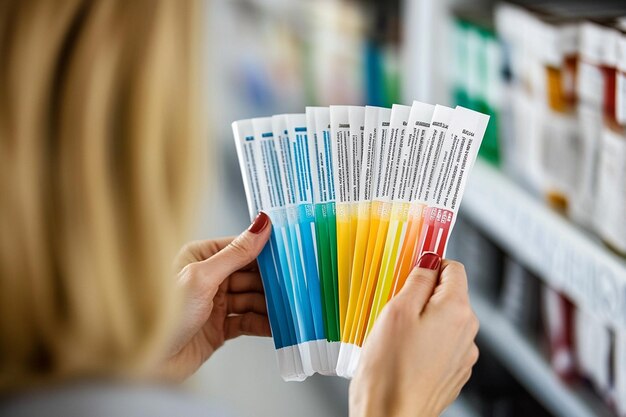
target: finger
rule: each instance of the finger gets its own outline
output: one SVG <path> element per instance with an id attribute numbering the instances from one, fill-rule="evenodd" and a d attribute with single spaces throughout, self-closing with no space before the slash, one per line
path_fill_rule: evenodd
<path id="1" fill-rule="evenodd" d="M 207 259 L 227 246 L 236 236 L 230 236 L 228 237 L 222 237 L 214 239 L 192 241 L 187 243 L 182 250 L 190 253 L 197 257 L 197 261 L 199 261 Z"/>
<path id="2" fill-rule="evenodd" d="M 180 250 L 175 259 L 176 261 L 174 266 L 176 271 L 180 271 L 188 264 L 202 261 L 209 258 L 220 250 L 234 239 L 234 237 L 226 237 L 222 238 L 206 240 L 197 240 L 186 243 Z"/>
<path id="3" fill-rule="evenodd" d="M 258 272 L 235 272 L 230 276 L 229 283 L 228 292 L 233 293 L 253 292 L 264 293 L 264 290 L 261 278 Z"/>
<path id="4" fill-rule="evenodd" d="M 271 337 L 271 330 L 267 316 L 255 313 L 249 313 L 241 315 L 227 317 L 225 321 L 225 338 L 228 340 L 242 335 L 263 336 Z"/>
<path id="5" fill-rule="evenodd" d="M 270 236 L 271 226 L 271 222 L 268 215 L 261 211 L 249 228 L 228 244 L 216 254 L 202 262 L 202 267 L 214 277 L 223 280 L 234 272 L 251 264 L 263 249 Z"/>
<path id="6" fill-rule="evenodd" d="M 186 265 L 192 262 L 204 261 L 214 255 L 228 246 L 236 237 L 231 236 L 205 240 L 198 240 L 189 242 L 182 247 L 177 258 L 180 266 L 179 270 Z M 254 271 L 259 269 L 255 258 L 249 264 L 239 269 Z"/>
<path id="7" fill-rule="evenodd" d="M 227 298 L 227 314 L 242 314 L 250 312 L 253 312 L 261 314 L 267 314 L 265 295 L 258 293 L 243 293 L 239 294 L 229 294 Z"/>
<path id="8" fill-rule="evenodd" d="M 437 284 L 441 259 L 439 255 L 433 252 L 425 252 L 419 259 L 416 266 L 411 272 L 408 277 L 405 284 L 398 294 L 398 297 L 408 297 L 412 306 L 417 310 L 419 315 L 422 311 L 433 293 L 434 289 Z"/>
<path id="9" fill-rule="evenodd" d="M 468 299 L 468 285 L 466 273 L 463 264 L 455 261 L 447 260 L 442 261 L 440 285 L 436 289 L 454 296 L 460 296 Z"/>

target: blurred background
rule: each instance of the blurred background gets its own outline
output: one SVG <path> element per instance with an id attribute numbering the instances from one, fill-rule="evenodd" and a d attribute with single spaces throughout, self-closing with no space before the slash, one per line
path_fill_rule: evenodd
<path id="1" fill-rule="evenodd" d="M 626 5 L 625 1 L 534 1 L 508 2 L 433 0 L 350 1 L 346 0 L 210 0 L 207 7 L 206 34 L 207 84 L 216 181 L 205 183 L 201 223 L 196 230 L 197 238 L 237 234 L 249 222 L 230 126 L 234 119 L 302 111 L 305 105 L 352 104 L 388 105 L 416 100 L 474 108 L 492 116 L 461 210 L 461 216 L 451 240 L 447 256 L 466 263 L 474 307 L 482 323 L 478 340 L 482 354 L 470 382 L 446 416 L 537 416 L 626 416 Z M 346 416 L 348 383 L 342 379 L 316 376 L 303 383 L 285 383 L 279 378 L 271 340 L 244 338 L 227 343 L 190 383 L 193 389 L 236 416 Z"/>

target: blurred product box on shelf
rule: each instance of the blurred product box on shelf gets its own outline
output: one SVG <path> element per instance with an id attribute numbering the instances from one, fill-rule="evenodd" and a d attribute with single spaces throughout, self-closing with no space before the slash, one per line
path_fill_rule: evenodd
<path id="1" fill-rule="evenodd" d="M 534 308 L 529 308 L 529 306 L 536 306 L 540 304 L 540 280 L 529 272 L 523 265 L 513 258 L 507 257 L 504 263 L 504 271 L 502 288 L 500 296 L 500 304 L 504 315 L 521 333 L 530 338 L 534 338 L 539 327 L 540 317 L 538 309 Z"/>
<path id="2" fill-rule="evenodd" d="M 501 49 L 495 34 L 492 22 L 489 16 L 483 13 L 477 13 L 477 9 L 458 11 L 451 31 L 453 59 L 450 67 L 453 93 L 453 100 L 459 105 L 470 108 L 490 115 L 490 124 L 485 135 L 480 152 L 481 156 L 496 164 L 500 162 L 500 153 L 497 140 L 498 122 L 496 109 L 500 107 L 501 87 L 502 83 L 500 57 Z"/>
<path id="3" fill-rule="evenodd" d="M 613 386 L 614 384 L 613 380 L 612 359 L 611 354 L 613 341 L 611 331 L 592 315 L 581 309 L 577 309 L 574 313 L 574 325 L 576 359 L 577 369 L 580 375 L 589 380 L 599 395 L 608 403 L 612 403 Z"/>
<path id="4" fill-rule="evenodd" d="M 571 301 L 561 294 L 548 286 L 544 286 L 542 293 L 542 310 L 547 339 L 549 347 L 550 362 L 555 373 L 565 381 L 572 381 L 576 375 L 573 320 L 574 306 Z"/>
<path id="5" fill-rule="evenodd" d="M 614 370 L 614 377 L 615 393 L 614 391 L 615 405 L 616 409 L 620 416 L 626 416 L 626 333 L 623 329 L 615 333 L 614 342 L 613 358 Z"/>
<path id="6" fill-rule="evenodd" d="M 496 301 L 500 292 L 504 255 L 501 249 L 490 240 L 473 224 L 461 215 L 456 226 L 457 230 L 457 234 L 450 239 L 448 250 L 450 259 L 455 259 L 463 263 L 468 274 L 471 278 L 471 288 L 479 292 L 491 301 Z"/>
<path id="7" fill-rule="evenodd" d="M 522 184 L 580 225 L 595 232 L 615 251 L 626 255 L 626 18 L 626 5 L 618 2 L 579 2 L 572 8 L 560 0 L 543 2 L 501 2 L 494 6 L 472 7 L 471 11 L 462 8 L 454 9 L 450 33 L 452 54 L 449 87 L 454 102 L 492 115 L 491 131 L 487 132 L 480 155 L 496 164 Z"/>
<path id="8" fill-rule="evenodd" d="M 399 0 L 384 3 L 333 0 L 306 1 L 302 0 L 238 0 L 226 2 L 227 16 L 219 25 L 224 31 L 221 35 L 230 41 L 218 48 L 227 50 L 221 54 L 227 59 L 219 63 L 231 89 L 227 91 L 230 108 L 237 110 L 237 116 L 291 112 L 307 103 L 326 105 L 333 103 L 363 105 L 389 106 L 400 100 L 400 37 Z"/>
<path id="9" fill-rule="evenodd" d="M 573 395 L 585 398 L 584 404 L 601 415 L 612 415 L 609 410 L 613 409 L 621 416 L 626 416 L 626 353 L 626 342 L 621 331 L 615 331 L 607 323 L 574 302 L 562 292 L 552 287 L 552 279 L 559 281 L 557 277 L 539 277 L 533 273 L 513 254 L 504 251 L 487 237 L 481 228 L 462 215 L 457 223 L 458 233 L 450 242 L 449 255 L 464 263 L 471 279 L 471 297 L 479 313 L 487 304 L 492 314 L 503 317 L 519 339 L 531 350 L 539 355 L 557 378 L 553 383 L 561 385 Z M 481 320 L 486 333 L 492 334 L 494 325 L 491 319 L 483 316 Z M 478 342 L 493 341 L 489 336 L 483 336 Z M 494 346 L 489 345 L 480 347 L 488 350 Z"/>

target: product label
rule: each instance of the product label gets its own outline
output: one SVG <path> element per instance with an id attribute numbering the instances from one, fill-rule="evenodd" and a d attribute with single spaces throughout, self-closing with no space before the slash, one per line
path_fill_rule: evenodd
<path id="1" fill-rule="evenodd" d="M 359 199 L 361 161 L 363 149 L 364 135 L 365 110 L 364 107 L 356 106 L 349 106 L 349 113 L 350 135 L 351 140 L 350 153 L 350 159 L 349 163 L 350 169 L 350 202 L 357 202 Z"/>
<path id="2" fill-rule="evenodd" d="M 432 193 L 437 180 L 436 175 L 442 170 L 439 166 L 439 161 L 442 148 L 444 144 L 444 139 L 453 114 L 454 110 L 448 107 L 436 105 L 425 145 L 425 152 L 424 161 L 417 189 L 417 199 L 422 202 L 431 203 Z"/>
<path id="3" fill-rule="evenodd" d="M 261 170 L 257 173 L 260 184 L 265 184 L 259 188 L 267 203 L 266 209 L 272 209 L 284 206 L 284 196 L 278 166 L 278 159 L 273 138 L 272 123 L 271 118 L 252 119 L 253 124 L 255 139 L 252 143 L 257 147 L 255 154 L 256 164 Z"/>
<path id="4" fill-rule="evenodd" d="M 359 201 L 368 201 L 372 199 L 372 188 L 373 172 L 375 165 L 375 161 L 377 157 L 378 143 L 379 115 L 382 108 L 370 106 L 366 106 L 365 111 L 364 140 L 363 145 L 361 167 L 360 171 L 361 173 L 359 188 Z"/>
<path id="5" fill-rule="evenodd" d="M 315 120 L 315 108 L 311 107 L 307 107 L 305 110 L 305 115 L 307 131 L 308 155 L 314 158 L 314 160 L 319 160 L 319 154 L 318 139 Z M 323 176 L 320 168 L 320 164 L 311 164 L 311 171 L 312 199 L 313 203 L 318 204 L 321 202 L 322 198 L 321 194 L 324 187 L 323 184 Z"/>
<path id="6" fill-rule="evenodd" d="M 388 139 L 385 149 L 386 156 L 384 162 L 384 166 L 382 188 L 382 198 L 387 201 L 391 199 L 393 194 L 393 190 L 397 187 L 397 177 L 399 162 L 404 144 L 406 128 L 411 108 L 409 106 L 397 105 L 393 105 L 392 109 Z"/>
<path id="7" fill-rule="evenodd" d="M 402 152 L 398 168 L 398 180 L 399 184 L 396 191 L 392 194 L 392 199 L 405 202 L 410 202 L 416 186 L 418 173 L 423 165 L 425 140 L 430 127 L 430 123 L 434 112 L 435 106 L 415 101 L 412 105 L 407 125 L 406 140 Z"/>
<path id="8" fill-rule="evenodd" d="M 425 210 L 424 221 L 420 238 L 420 252 L 431 251 L 444 255 L 448 236 L 456 220 L 455 214 L 464 192 L 467 179 L 474 162 L 488 123 L 489 116 L 458 106 L 453 112 L 452 118 L 440 148 L 430 187 L 432 191 L 427 197 L 429 207 Z M 433 127 L 436 122 L 432 122 Z"/>
<path id="9" fill-rule="evenodd" d="M 322 203 L 332 202 L 335 198 L 334 193 L 334 184 L 332 160 L 332 144 L 330 132 L 330 112 L 328 108 L 312 107 L 314 125 L 310 125 L 307 120 L 308 126 L 315 130 L 315 136 L 317 159 L 317 164 L 319 183 L 317 199 L 316 201 Z"/>
<path id="10" fill-rule="evenodd" d="M 390 109 L 385 109 L 385 111 L 381 111 L 379 121 L 377 144 L 377 150 L 374 161 L 373 171 L 374 175 L 372 179 L 373 189 L 373 200 L 382 200 L 383 196 L 383 188 L 385 167 L 388 162 L 388 136 L 390 123 L 391 111 Z"/>
<path id="11" fill-rule="evenodd" d="M 410 112 L 406 127 L 404 130 L 404 143 L 401 150 L 397 168 L 396 169 L 396 177 L 392 191 L 392 200 L 397 201 L 409 202 L 411 193 L 414 187 L 415 179 L 414 171 L 421 161 L 425 136 L 425 132 L 430 126 L 430 120 L 434 111 L 434 106 L 418 102 L 414 102 Z"/>
<path id="12" fill-rule="evenodd" d="M 289 140 L 292 159 L 292 168 L 295 175 L 295 184 L 296 188 L 295 192 L 296 198 L 296 202 L 300 204 L 313 202 L 312 189 L 312 177 L 310 152 L 308 134 L 307 136 L 306 118 L 305 114 L 287 115 L 287 122 L 289 133 Z"/>
<path id="13" fill-rule="evenodd" d="M 349 162 L 351 151 L 351 140 L 350 133 L 349 112 L 347 106 L 330 106 L 330 113 L 331 135 L 333 152 L 332 156 L 333 160 L 336 199 L 338 203 L 350 202 L 350 166 Z"/>
<path id="14" fill-rule="evenodd" d="M 286 115 L 277 115 L 272 117 L 272 125 L 273 137 L 277 151 L 277 156 L 278 170 L 280 174 L 281 184 L 283 191 L 285 206 L 289 207 L 296 204 L 296 188 L 294 182 L 294 175 L 293 164 L 291 156 L 289 136 Z"/>
<path id="15" fill-rule="evenodd" d="M 244 184 L 245 192 L 251 219 L 264 207 L 259 189 L 258 175 L 254 156 L 254 130 L 251 120 L 245 120 L 233 123 L 233 130 L 236 137 L 235 143 Z"/>

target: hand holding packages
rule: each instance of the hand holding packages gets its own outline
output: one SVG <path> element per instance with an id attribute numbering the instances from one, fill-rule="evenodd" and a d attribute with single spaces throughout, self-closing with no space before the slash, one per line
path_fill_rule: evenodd
<path id="1" fill-rule="evenodd" d="M 460 107 L 454 108 L 415 102 L 412 106 L 394 105 L 391 109 L 368 106 L 307 107 L 305 114 L 288 114 L 233 122 L 233 131 L 251 219 L 262 209 L 272 219 L 271 239 L 257 259 L 265 290 L 269 317 L 281 375 L 286 380 L 302 380 L 316 372 L 326 375 L 352 376 L 358 364 L 361 346 L 386 303 L 401 289 L 412 267 L 423 252 L 432 251 L 444 256 L 449 235 L 455 223 L 459 205 L 489 119 L 486 115 Z"/>

